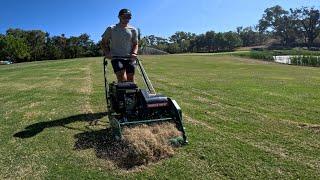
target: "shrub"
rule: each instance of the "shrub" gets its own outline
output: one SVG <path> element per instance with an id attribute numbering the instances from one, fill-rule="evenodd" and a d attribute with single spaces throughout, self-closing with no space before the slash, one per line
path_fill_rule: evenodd
<path id="1" fill-rule="evenodd" d="M 252 51 L 248 52 L 236 53 L 235 55 L 242 57 L 246 57 L 255 59 L 259 59 L 267 61 L 273 61 L 273 54 L 271 52 L 267 51 Z"/>
<path id="2" fill-rule="evenodd" d="M 301 56 L 293 56 L 289 59 L 291 59 L 291 64 L 296 65 L 307 66 L 320 67 L 320 57 L 318 56 L 303 55 Z"/>
<path id="3" fill-rule="evenodd" d="M 246 57 L 256 59 L 260 59 L 266 61 L 274 61 L 273 56 L 291 55 L 290 56 L 291 64 L 295 65 L 308 66 L 320 67 L 320 52 L 309 51 L 307 50 L 294 49 L 290 50 L 274 50 L 270 51 L 266 50 L 262 51 L 253 51 L 247 52 L 235 53 L 234 55 L 242 57 Z"/>

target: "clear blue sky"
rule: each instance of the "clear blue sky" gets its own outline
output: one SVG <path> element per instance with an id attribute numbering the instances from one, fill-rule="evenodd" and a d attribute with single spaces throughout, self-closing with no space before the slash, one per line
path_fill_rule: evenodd
<path id="1" fill-rule="evenodd" d="M 320 7 L 320 0 L 0 0 L 0 33 L 4 34 L 8 28 L 20 28 L 25 30 L 38 29 L 49 32 L 51 36 L 63 34 L 67 36 L 77 36 L 83 33 L 88 33 L 93 40 L 97 42 L 107 26 L 118 22 L 117 13 L 122 8 L 130 8 L 134 16 L 131 22 L 133 26 L 140 28 L 143 36 L 152 34 L 163 37 L 167 37 L 178 31 L 192 32 L 198 34 L 211 30 L 222 32 L 231 30 L 233 31 L 239 26 L 255 26 L 266 8 L 271 7 L 278 4 L 285 9 L 301 7 L 302 6 L 311 6 Z"/>

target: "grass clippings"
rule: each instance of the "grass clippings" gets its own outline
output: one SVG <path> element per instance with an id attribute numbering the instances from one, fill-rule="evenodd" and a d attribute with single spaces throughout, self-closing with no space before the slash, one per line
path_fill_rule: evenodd
<path id="1" fill-rule="evenodd" d="M 123 154 L 123 158 L 129 160 L 126 162 L 129 167 L 137 165 L 147 164 L 150 162 L 155 162 L 160 160 L 166 158 L 170 157 L 174 155 L 174 150 L 172 145 L 169 140 L 176 137 L 181 136 L 181 133 L 176 128 L 174 124 L 170 123 L 164 123 L 160 124 L 157 124 L 149 126 L 147 125 L 142 125 L 131 128 L 124 128 L 123 132 L 124 144 L 128 147 Z"/>
<path id="2" fill-rule="evenodd" d="M 92 148 L 95 149 L 98 158 L 105 159 L 111 162 L 117 168 L 128 170 L 141 166 L 145 166 L 163 159 L 171 157 L 174 155 L 174 149 L 178 144 L 171 144 L 170 139 L 181 136 L 181 132 L 177 130 L 174 124 L 170 123 L 159 123 L 161 124 L 145 125 L 140 125 L 132 127 L 125 127 L 122 132 L 123 136 L 122 140 L 116 140 L 113 137 L 111 128 L 98 131 L 81 133 L 76 136 L 77 140 L 75 145 L 75 149 L 80 150 Z"/>

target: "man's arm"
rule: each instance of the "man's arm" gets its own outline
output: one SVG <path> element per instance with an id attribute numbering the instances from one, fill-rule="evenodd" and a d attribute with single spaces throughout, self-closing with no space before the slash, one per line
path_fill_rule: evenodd
<path id="1" fill-rule="evenodd" d="M 112 58 L 110 52 L 110 45 L 111 31 L 111 27 L 109 27 L 102 36 L 102 44 L 101 42 L 102 47 L 101 47 L 103 51 L 105 57 L 109 59 L 111 59 Z"/>
<path id="2" fill-rule="evenodd" d="M 136 44 L 133 44 L 132 53 L 133 54 L 137 55 L 138 53 L 138 43 L 134 43 Z"/>
<path id="3" fill-rule="evenodd" d="M 133 43 L 132 47 L 131 56 L 134 58 L 136 58 L 138 53 L 138 36 L 137 32 L 138 33 L 136 29 L 134 29 L 133 34 L 132 45 Z"/>
<path id="4" fill-rule="evenodd" d="M 110 48 L 110 41 L 108 39 L 104 38 L 102 40 L 102 49 L 105 57 L 109 59 L 111 59 Z"/>

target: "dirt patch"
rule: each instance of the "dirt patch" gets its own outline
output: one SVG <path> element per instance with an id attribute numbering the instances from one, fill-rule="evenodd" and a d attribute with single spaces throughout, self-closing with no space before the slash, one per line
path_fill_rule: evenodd
<path id="1" fill-rule="evenodd" d="M 195 99 L 197 99 L 199 102 L 207 104 L 213 106 L 217 106 L 218 104 L 218 102 L 211 100 L 210 99 L 199 96 L 196 96 Z"/>
<path id="2" fill-rule="evenodd" d="M 23 115 L 24 119 L 25 119 L 29 120 L 34 119 L 41 115 L 41 112 L 40 111 L 34 112 L 36 111 L 29 111 L 31 112 L 27 112 Z"/>
<path id="3" fill-rule="evenodd" d="M 308 124 L 302 124 L 302 123 L 297 126 L 300 128 L 305 128 L 311 130 L 311 131 L 316 133 L 320 133 L 320 125 Z"/>
<path id="4" fill-rule="evenodd" d="M 177 130 L 174 124 L 170 123 L 163 123 L 161 124 L 156 124 L 148 126 L 146 125 L 141 125 L 123 129 L 123 140 L 117 142 L 112 136 L 112 132 L 111 128 L 94 132 L 88 132 L 79 134 L 75 136 L 78 139 L 75 145 L 75 149 L 80 150 L 94 148 L 96 152 L 97 157 L 111 161 L 116 166 L 122 169 L 130 170 L 140 166 L 147 165 L 172 156 L 174 155 L 174 148 L 179 145 L 170 143 L 170 139 L 174 138 L 181 135 L 180 131 Z"/>
<path id="5" fill-rule="evenodd" d="M 279 147 L 279 145 L 273 144 L 265 144 L 262 142 L 251 142 L 247 140 L 242 139 L 238 137 L 235 137 L 235 139 L 237 139 L 252 146 L 257 148 L 268 153 L 270 153 L 283 158 L 287 158 L 288 157 L 288 153 L 286 149 L 282 147 Z"/>
<path id="6" fill-rule="evenodd" d="M 91 97 L 90 97 L 93 91 L 93 83 L 92 79 L 91 66 L 90 68 L 89 64 L 87 68 L 82 68 L 82 70 L 85 70 L 86 75 L 84 79 L 83 80 L 83 84 L 79 91 L 79 93 L 83 93 L 84 94 L 83 99 L 84 97 L 84 102 L 80 107 L 82 111 L 83 112 L 87 114 L 92 114 L 93 112 L 91 104 Z M 90 121 L 90 125 L 94 125 L 93 124 L 97 125 L 98 121 L 96 120 L 91 122 Z"/>
<path id="7" fill-rule="evenodd" d="M 93 89 L 92 84 L 93 80 L 92 82 L 92 77 L 91 66 L 90 68 L 89 64 L 87 68 L 82 68 L 82 70 L 84 70 L 86 75 L 84 79 L 83 80 L 82 79 L 83 83 L 82 87 L 78 90 L 80 94 L 81 93 L 88 95 L 90 95 L 91 94 Z"/>
<path id="8" fill-rule="evenodd" d="M 195 125 L 199 125 L 208 128 L 206 129 L 214 130 L 214 127 L 202 121 L 194 119 L 186 115 L 184 115 L 184 119 L 187 120 L 185 121 Z"/>

